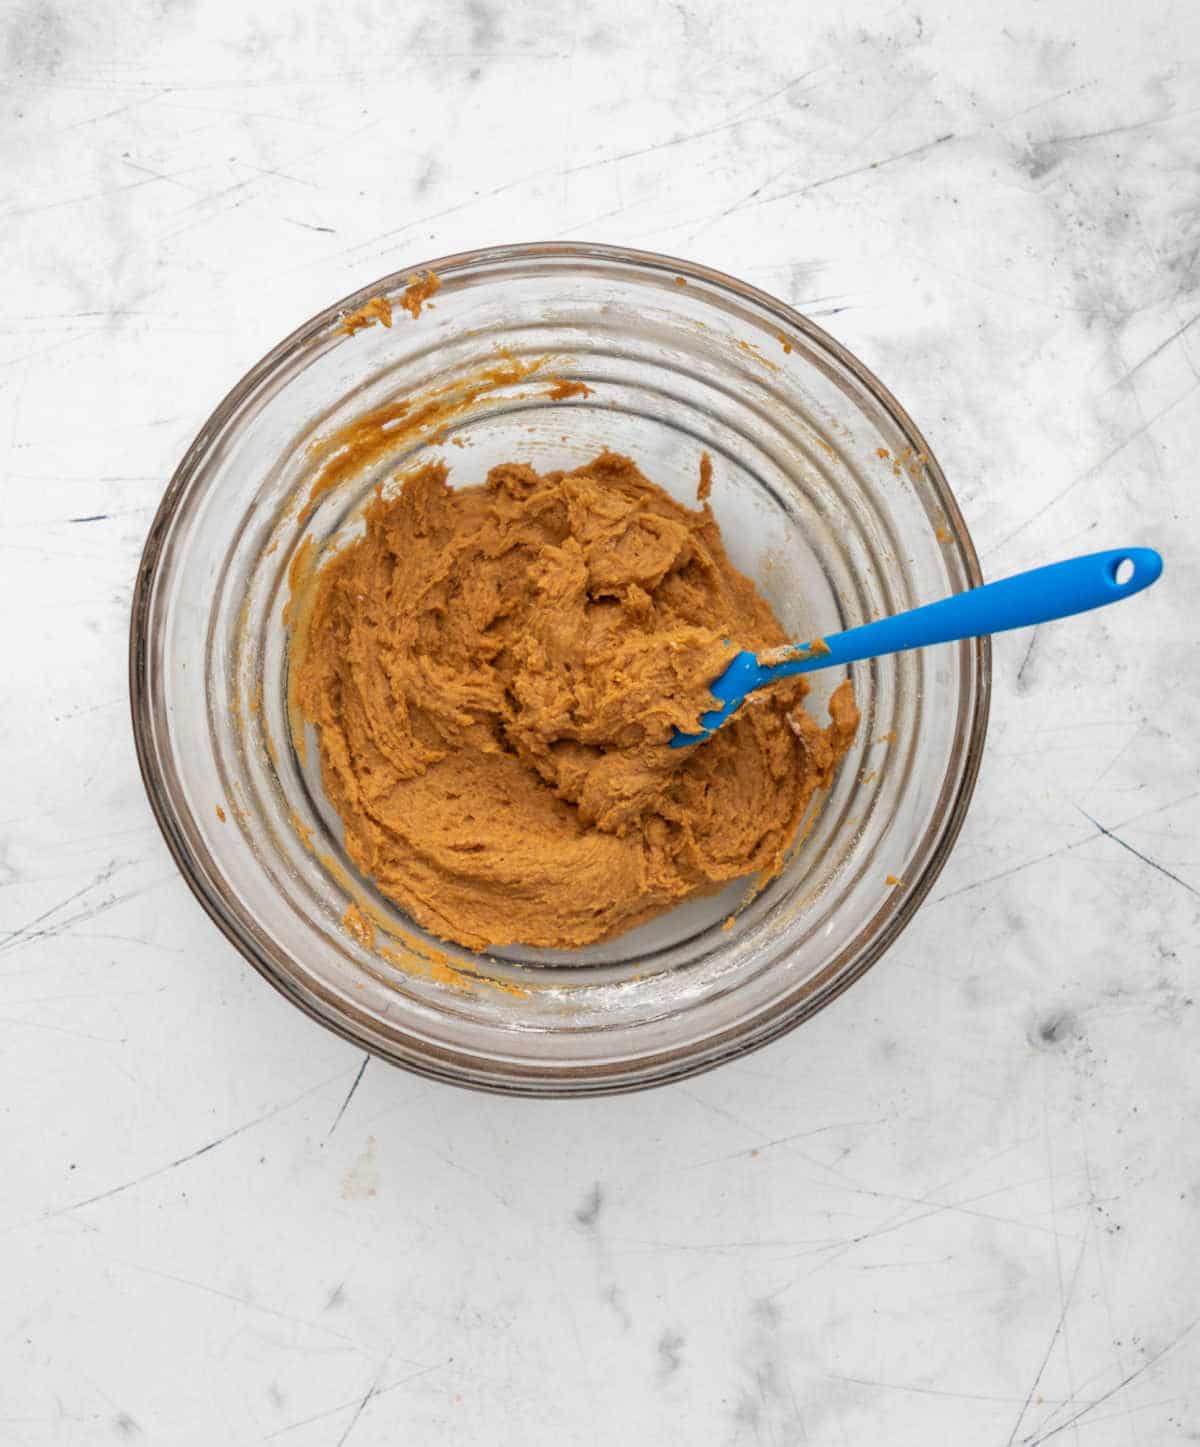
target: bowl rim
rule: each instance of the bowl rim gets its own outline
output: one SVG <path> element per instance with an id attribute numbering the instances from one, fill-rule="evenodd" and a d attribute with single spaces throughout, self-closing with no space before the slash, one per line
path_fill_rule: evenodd
<path id="1" fill-rule="evenodd" d="M 513 261 L 620 263 L 700 282 L 751 303 L 802 334 L 833 356 L 901 429 L 923 457 L 970 588 L 983 584 L 983 574 L 971 535 L 939 462 L 908 412 L 878 377 L 830 333 L 777 297 L 718 269 L 671 255 L 605 243 L 552 241 L 499 244 L 455 253 L 393 271 L 323 308 L 284 337 L 239 378 L 207 417 L 173 471 L 151 523 L 138 565 L 131 603 L 128 654 L 128 684 L 133 737 L 140 775 L 157 825 L 183 879 L 209 918 L 242 956 L 277 991 L 316 1022 L 371 1055 L 424 1077 L 487 1093 L 543 1098 L 585 1097 L 647 1089 L 706 1072 L 782 1037 L 825 1007 L 871 968 L 903 932 L 941 873 L 965 821 L 981 767 L 991 704 L 991 638 L 972 639 L 976 679 L 959 783 L 938 828 L 940 832 L 920 877 L 909 885 L 879 932 L 860 949 L 858 959 L 796 1009 L 748 1031 L 733 1029 L 729 1039 L 715 1038 L 701 1057 L 656 1064 L 651 1078 L 629 1078 L 639 1065 L 622 1062 L 616 1075 L 577 1075 L 568 1069 L 541 1076 L 489 1078 L 456 1070 L 449 1054 L 445 1068 L 429 1056 L 419 1059 L 386 1049 L 355 1030 L 351 1022 L 324 1008 L 295 978 L 258 953 L 226 913 L 177 828 L 176 813 L 151 741 L 150 695 L 147 686 L 150 603 L 165 540 L 189 480 L 212 440 L 278 365 L 340 318 L 378 295 L 397 292 L 420 273 L 448 274 Z"/>

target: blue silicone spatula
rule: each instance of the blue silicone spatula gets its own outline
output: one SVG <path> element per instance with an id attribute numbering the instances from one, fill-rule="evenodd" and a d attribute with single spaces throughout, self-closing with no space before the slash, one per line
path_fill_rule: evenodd
<path id="1" fill-rule="evenodd" d="M 710 687 L 720 706 L 700 716 L 701 732 L 688 735 L 676 730 L 670 746 L 681 747 L 704 741 L 740 707 L 746 695 L 786 677 L 940 643 L 946 643 L 1044 623 L 1101 607 L 1139 593 L 1157 580 L 1163 569 L 1162 557 L 1149 547 L 1097 552 L 1038 568 L 893 616 L 759 657 L 748 651 L 739 652 Z"/>

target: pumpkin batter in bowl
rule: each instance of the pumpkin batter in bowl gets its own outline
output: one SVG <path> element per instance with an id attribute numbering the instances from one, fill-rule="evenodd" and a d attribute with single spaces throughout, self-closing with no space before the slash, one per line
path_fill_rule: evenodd
<path id="1" fill-rule="evenodd" d="M 735 649 L 765 650 L 790 641 L 755 585 L 730 564 L 706 496 L 711 470 L 705 458 L 697 510 L 687 509 L 646 478 L 629 458 L 606 452 L 574 471 L 541 474 L 518 462 L 491 468 L 484 486 L 453 490 L 444 464 L 432 463 L 405 477 L 394 495 L 378 492 L 366 512 L 366 533 L 333 556 L 293 601 L 289 678 L 294 714 L 317 725 L 324 789 L 343 822 L 347 851 L 360 870 L 425 928 L 474 950 L 512 944 L 571 949 L 619 934 L 693 895 L 711 893 L 738 877 L 780 871 L 814 791 L 827 785 L 854 737 L 859 717 L 849 681 L 835 690 L 824 729 L 804 712 L 802 676 L 754 697 L 725 728 L 700 747 L 670 749 L 674 729 L 692 732 L 713 701 L 708 687 Z"/>

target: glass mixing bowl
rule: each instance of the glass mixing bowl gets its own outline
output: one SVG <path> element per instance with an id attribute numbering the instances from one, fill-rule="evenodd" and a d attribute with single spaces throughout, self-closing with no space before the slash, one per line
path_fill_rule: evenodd
<path id="1" fill-rule="evenodd" d="M 824 635 L 979 584 L 979 563 L 951 491 L 916 427 L 880 381 L 819 328 L 772 297 L 729 277 L 680 260 L 594 244 L 495 247 L 429 263 L 442 287 L 416 318 L 397 305 L 394 322 L 349 333 L 341 319 L 376 295 L 399 303 L 413 272 L 393 275 L 329 308 L 294 332 L 234 387 L 199 433 L 170 482 L 146 544 L 136 583 L 131 630 L 131 696 L 137 751 L 152 806 L 182 873 L 217 926 L 275 987 L 320 1022 L 382 1058 L 445 1081 L 506 1092 L 567 1096 L 644 1087 L 709 1068 L 774 1039 L 828 1003 L 882 955 L 928 892 L 959 831 L 979 767 L 990 694 L 990 652 L 986 639 L 858 664 L 851 672 L 863 718 L 856 744 L 811 812 L 785 870 L 763 886 L 751 880 L 687 904 L 617 939 L 571 953 L 509 948 L 478 956 L 429 937 L 358 874 L 343 849 L 339 821 L 322 795 L 315 740 L 294 748 L 287 709 L 289 567 L 352 536 L 374 486 L 431 457 L 447 461 L 454 485 L 478 484 L 498 461 L 528 460 L 541 470 L 578 466 L 605 447 L 631 456 L 651 479 L 693 506 L 702 452 L 715 464 L 711 502 L 734 564 L 754 578 L 792 637 Z M 309 503 L 314 478 L 344 428 L 366 414 L 405 419 L 376 427 L 376 452 Z M 815 673 L 808 708 L 819 721 L 842 670 Z"/>

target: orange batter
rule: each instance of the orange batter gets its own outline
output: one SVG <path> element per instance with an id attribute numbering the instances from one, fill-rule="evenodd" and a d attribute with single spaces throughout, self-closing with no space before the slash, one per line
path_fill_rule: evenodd
<path id="1" fill-rule="evenodd" d="M 296 610 L 291 660 L 294 704 L 319 730 L 324 788 L 343 820 L 347 850 L 359 868 L 424 928 L 474 949 L 510 944 L 571 948 L 616 935 L 683 900 L 749 874 L 778 872 L 814 790 L 828 784 L 859 723 L 849 682 L 834 692 L 825 729 L 802 711 L 806 680 L 792 679 L 753 699 L 707 743 L 679 750 L 667 747 L 675 727 L 691 732 L 714 701 L 707 688 L 737 648 L 770 649 L 788 641 L 768 604 L 728 560 L 710 508 L 686 509 L 645 478 L 630 459 L 605 452 L 575 472 L 539 474 L 523 463 L 496 466 L 482 487 L 452 490 L 440 462 L 404 478 L 396 496 L 377 496 L 366 513 L 366 534 L 332 558 L 315 578 L 311 607 Z"/>

